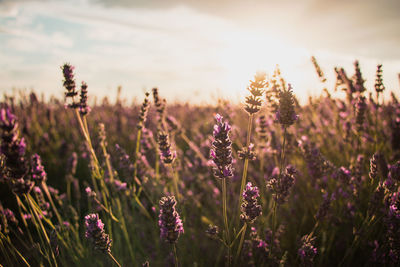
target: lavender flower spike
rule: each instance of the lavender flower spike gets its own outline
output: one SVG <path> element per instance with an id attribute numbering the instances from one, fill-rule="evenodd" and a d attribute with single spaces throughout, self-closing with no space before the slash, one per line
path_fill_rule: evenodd
<path id="1" fill-rule="evenodd" d="M 317 248 L 314 247 L 315 239 L 316 238 L 309 235 L 304 235 L 301 240 L 302 244 L 300 249 L 298 250 L 298 254 L 300 258 L 301 262 L 301 266 L 314 266 L 313 263 L 314 259 L 317 254 Z"/>
<path id="2" fill-rule="evenodd" d="M 98 214 L 90 214 L 86 216 L 85 217 L 85 224 L 86 228 L 85 237 L 89 240 L 91 241 L 94 246 L 95 249 L 100 250 L 105 253 L 110 253 L 111 251 L 111 247 L 112 241 L 109 237 L 109 235 L 105 233 L 104 229 L 104 225 L 100 219 Z"/>
<path id="3" fill-rule="evenodd" d="M 226 178 L 230 178 L 233 176 L 232 169 L 232 151 L 231 147 L 232 143 L 229 137 L 229 133 L 232 127 L 226 122 L 222 121 L 223 117 L 218 114 L 214 116 L 217 122 L 217 123 L 214 127 L 213 135 L 215 140 L 212 143 L 211 157 L 216 166 L 214 169 L 214 176 L 221 179 Z"/>
<path id="4" fill-rule="evenodd" d="M 81 88 L 80 101 L 79 110 L 81 115 L 84 116 L 88 114 L 90 112 L 91 108 L 89 107 L 87 102 L 88 96 L 87 97 L 88 92 L 87 87 L 88 87 L 86 83 L 84 82 L 82 82 Z"/>
<path id="5" fill-rule="evenodd" d="M 162 197 L 160 201 L 159 200 L 160 210 L 159 219 L 158 223 L 161 231 L 160 236 L 163 240 L 172 244 L 176 242 L 180 235 L 184 233 L 183 225 L 179 215 L 175 208 L 176 204 L 175 196 L 168 196 L 166 197 Z"/>
<path id="6" fill-rule="evenodd" d="M 164 132 L 159 132 L 158 135 L 158 143 L 162 159 L 165 164 L 171 164 L 174 160 L 176 156 L 175 155 L 175 151 L 171 151 L 171 145 L 168 136 L 168 134 Z"/>
<path id="7" fill-rule="evenodd" d="M 240 216 L 241 219 L 249 223 L 253 223 L 256 219 L 256 218 L 262 214 L 262 210 L 260 205 L 258 205 L 258 203 L 257 199 L 259 196 L 259 190 L 256 186 L 252 186 L 252 182 L 248 182 L 243 192 L 243 202 L 241 206 L 241 209 L 242 213 Z"/>
<path id="8" fill-rule="evenodd" d="M 47 175 L 41 162 L 41 158 L 38 154 L 34 154 L 31 159 L 31 169 L 32 177 L 33 181 L 36 181 L 39 185 L 42 181 L 46 181 L 47 177 Z"/>

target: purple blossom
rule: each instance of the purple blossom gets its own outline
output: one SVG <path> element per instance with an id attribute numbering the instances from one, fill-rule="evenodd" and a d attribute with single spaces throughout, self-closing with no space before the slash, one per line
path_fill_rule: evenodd
<path id="1" fill-rule="evenodd" d="M 300 258 L 302 267 L 303 266 L 313 266 L 314 264 L 314 259 L 317 254 L 317 249 L 314 245 L 315 241 L 316 238 L 309 235 L 306 235 L 301 238 L 301 243 L 302 243 L 300 248 L 298 251 L 298 255 Z"/>
<path id="2" fill-rule="evenodd" d="M 243 192 L 243 202 L 241 206 L 241 210 L 242 212 L 240 216 L 241 219 L 249 223 L 253 223 L 256 219 L 256 218 L 262 214 L 262 210 L 260 205 L 258 205 L 258 203 L 257 199 L 259 196 L 259 190 L 256 186 L 252 186 L 252 182 L 248 182 Z"/>
<path id="3" fill-rule="evenodd" d="M 158 143 L 161 156 L 162 161 L 163 159 L 164 164 L 170 164 L 174 161 L 176 157 L 176 153 L 175 151 L 171 151 L 171 145 L 168 136 L 168 134 L 164 132 L 159 132 L 158 135 Z"/>
<path id="4" fill-rule="evenodd" d="M 42 164 L 40 156 L 38 154 L 34 154 L 31 159 L 31 167 L 32 179 L 38 184 L 42 182 L 47 180 L 47 175 Z"/>
<path id="5" fill-rule="evenodd" d="M 211 158 L 215 165 L 214 172 L 214 176 L 221 179 L 226 178 L 230 178 L 233 176 L 232 169 L 232 152 L 231 147 L 232 143 L 229 137 L 229 133 L 231 129 L 231 127 L 227 122 L 223 122 L 223 117 L 217 113 L 215 116 L 217 123 L 214 127 L 213 133 L 214 139 L 210 153 Z"/>
<path id="6" fill-rule="evenodd" d="M 160 228 L 160 237 L 167 242 L 172 243 L 176 243 L 180 235 L 184 233 L 183 224 L 178 213 L 175 208 L 176 204 L 175 196 L 167 196 L 160 199 L 159 203 L 160 207 L 160 211 L 158 224 Z"/>
<path id="7" fill-rule="evenodd" d="M 94 248 L 100 250 L 105 253 L 110 253 L 111 249 L 112 240 L 110 239 L 108 234 L 105 233 L 104 229 L 104 225 L 100 219 L 98 214 L 90 214 L 86 216 L 85 217 L 85 224 L 86 228 L 85 237 L 90 241 L 91 241 L 94 246 Z"/>

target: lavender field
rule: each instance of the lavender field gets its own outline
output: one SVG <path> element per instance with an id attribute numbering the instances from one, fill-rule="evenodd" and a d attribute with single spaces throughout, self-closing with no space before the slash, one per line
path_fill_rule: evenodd
<path id="1" fill-rule="evenodd" d="M 92 93 L 89 85 L 75 78 L 80 69 L 65 63 L 59 72 L 60 88 L 64 87 L 65 99 L 52 98 L 46 101 L 33 92 L 29 94 L 5 94 L 1 103 L 0 122 L 1 149 L 0 264 L 4 266 L 398 266 L 400 261 L 400 104 L 394 92 L 388 100 L 383 78 L 382 64 L 377 66 L 374 87 L 366 88 L 362 72 L 356 60 L 353 71 L 336 68 L 336 88 L 325 88 L 318 97 L 310 97 L 307 103 L 300 105 L 289 84 L 277 68 L 273 74 L 257 73 L 247 86 L 247 96 L 239 106 L 222 100 L 215 105 L 168 104 L 163 96 L 163 90 L 155 88 L 142 96 L 143 103 L 129 105 L 119 97 L 115 103 L 105 98 L 94 106 L 87 103 Z M 323 87 L 327 81 L 324 74 L 313 57 L 314 67 Z M 344 91 L 345 98 L 335 98 L 330 94 L 335 91 Z"/>

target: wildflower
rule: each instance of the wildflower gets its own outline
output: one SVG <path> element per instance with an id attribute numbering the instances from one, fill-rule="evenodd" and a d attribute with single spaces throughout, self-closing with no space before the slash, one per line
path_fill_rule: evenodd
<path id="1" fill-rule="evenodd" d="M 230 178 L 233 176 L 232 169 L 232 152 L 231 147 L 232 143 L 229 137 L 229 133 L 232 127 L 226 122 L 222 121 L 223 117 L 218 114 L 215 116 L 217 123 L 214 127 L 213 133 L 214 139 L 213 143 L 212 141 L 211 157 L 216 166 L 214 169 L 214 176 L 218 178 Z"/>
<path id="2" fill-rule="evenodd" d="M 72 99 L 72 103 L 68 105 L 68 107 L 73 108 L 77 108 L 79 107 L 79 103 L 74 102 L 74 97 L 77 96 L 78 92 L 76 90 L 76 86 L 73 72 L 75 67 L 67 63 L 65 63 L 61 68 L 63 73 L 64 79 L 63 85 L 67 91 L 65 94 L 66 98 L 70 98 Z"/>
<path id="3" fill-rule="evenodd" d="M 261 215 L 262 211 L 261 207 L 258 203 L 257 199 L 259 196 L 259 191 L 257 187 L 256 186 L 252 186 L 251 182 L 248 182 L 243 192 L 243 202 L 241 206 L 241 209 L 242 213 L 240 216 L 241 219 L 249 223 L 253 223 L 257 217 Z"/>
<path id="4" fill-rule="evenodd" d="M 219 230 L 218 226 L 214 225 L 211 225 L 211 224 L 207 227 L 209 228 L 205 231 L 208 237 L 212 239 L 214 239 L 218 238 Z"/>
<path id="5" fill-rule="evenodd" d="M 313 237 L 309 235 L 306 235 L 301 238 L 302 245 L 298 251 L 298 254 L 300 258 L 302 267 L 303 266 L 313 266 L 314 259 L 317 254 L 317 249 L 314 245 L 316 237 Z"/>
<path id="6" fill-rule="evenodd" d="M 353 77 L 353 82 L 354 88 L 356 92 L 362 93 L 366 90 L 364 86 L 364 84 L 365 80 L 362 78 L 362 74 L 359 66 L 359 62 L 356 60 L 354 63 L 355 73 Z"/>
<path id="7" fill-rule="evenodd" d="M 44 169 L 44 166 L 42 165 L 40 156 L 38 154 L 34 154 L 31 159 L 31 168 L 32 178 L 34 182 L 35 180 L 37 184 L 39 184 L 47 179 L 47 175 Z"/>
<path id="8" fill-rule="evenodd" d="M 19 138 L 19 129 L 17 120 L 15 115 L 11 113 L 10 109 L 1 109 L 0 114 L 0 128 L 2 129 L 0 151 L 4 158 L 5 162 L 3 162 L 4 166 L 7 169 L 2 171 L 3 179 L 9 182 L 13 192 L 17 194 L 21 194 L 28 193 L 34 185 L 27 175 L 28 171 L 27 163 L 25 157 L 26 144 L 24 138 Z"/>
<path id="9" fill-rule="evenodd" d="M 262 102 L 260 97 L 264 94 L 264 89 L 267 85 L 266 78 L 266 74 L 264 73 L 257 73 L 254 78 L 254 81 L 250 81 L 250 86 L 246 89 L 250 91 L 250 96 L 246 96 L 246 103 L 245 110 L 250 114 L 248 115 L 252 115 L 260 111 Z"/>
<path id="10" fill-rule="evenodd" d="M 357 100 L 356 107 L 356 119 L 357 131 L 359 132 L 363 130 L 363 124 L 365 120 L 365 116 L 366 106 L 365 97 L 363 96 L 359 96 Z"/>
<path id="11" fill-rule="evenodd" d="M 263 115 L 259 117 L 256 122 L 257 122 L 258 126 L 256 129 L 257 132 L 260 139 L 260 143 L 261 143 L 260 147 L 266 147 L 267 140 L 268 136 L 268 127 L 269 125 L 265 116 Z"/>
<path id="12" fill-rule="evenodd" d="M 371 157 L 370 162 L 370 167 L 369 176 L 372 180 L 376 179 L 376 178 L 378 174 L 378 160 L 377 158 L 379 157 L 377 153 L 376 153 Z"/>
<path id="13" fill-rule="evenodd" d="M 105 253 L 110 253 L 111 249 L 112 240 L 110 239 L 108 234 L 105 233 L 104 226 L 98 214 L 90 214 L 86 216 L 85 217 L 85 224 L 86 228 L 85 237 L 92 242 L 93 245 L 95 249 L 99 250 Z"/>
<path id="14" fill-rule="evenodd" d="M 311 60 L 312 62 L 319 78 L 323 83 L 327 81 L 326 80 L 325 76 L 316 59 L 313 55 L 311 58 Z"/>
<path id="15" fill-rule="evenodd" d="M 391 178 L 396 181 L 400 182 L 400 161 L 397 161 L 396 163 L 390 166 L 389 173 L 390 178 Z"/>
<path id="16" fill-rule="evenodd" d="M 316 213 L 316 218 L 317 220 L 321 220 L 325 218 L 329 212 L 329 211 L 331 207 L 331 199 L 328 194 L 329 193 L 327 193 L 323 195 L 323 201 L 318 210 L 317 215 Z"/>
<path id="17" fill-rule="evenodd" d="M 96 192 L 93 191 L 90 187 L 86 187 L 85 191 L 87 195 L 87 197 L 92 199 L 96 198 L 97 194 L 96 196 Z"/>
<path id="18" fill-rule="evenodd" d="M 134 172 L 134 166 L 130 159 L 129 155 L 128 155 L 124 149 L 117 144 L 115 146 L 118 161 L 119 173 L 121 178 L 123 177 L 124 179 L 129 181 L 132 179 Z"/>
<path id="19" fill-rule="evenodd" d="M 78 157 L 76 152 L 73 152 L 68 160 L 67 165 L 67 173 L 72 174 L 70 175 L 75 175 L 76 171 L 77 164 L 78 160 Z"/>
<path id="20" fill-rule="evenodd" d="M 176 156 L 175 155 L 175 150 L 173 153 L 171 150 L 171 145 L 169 141 L 168 134 L 164 132 L 159 132 L 158 135 L 158 142 L 159 148 L 163 162 L 166 164 L 171 164 L 174 160 Z"/>
<path id="21" fill-rule="evenodd" d="M 382 73 L 382 64 L 378 64 L 380 65 L 377 65 L 376 78 L 374 86 L 377 93 L 382 93 L 384 91 L 385 87 L 383 84 Z"/>
<path id="22" fill-rule="evenodd" d="M 256 154 L 253 150 L 254 148 L 254 144 L 250 143 L 248 147 L 244 147 L 242 150 L 238 151 L 238 156 L 240 159 L 244 159 L 255 160 L 256 158 Z"/>
<path id="23" fill-rule="evenodd" d="M 142 129 L 146 120 L 147 115 L 150 103 L 148 97 L 149 99 L 149 94 L 147 91 L 145 94 L 145 98 L 140 109 L 139 117 L 139 121 L 137 125 L 137 127 L 139 130 Z"/>
<path id="24" fill-rule="evenodd" d="M 81 89 L 80 100 L 79 111 L 80 109 L 80 114 L 83 116 L 87 115 L 90 111 L 91 110 L 87 103 L 87 98 L 88 98 L 87 94 L 88 94 L 87 88 L 87 84 L 84 82 L 82 82 Z"/>
<path id="25" fill-rule="evenodd" d="M 294 97 L 292 92 L 292 88 L 290 84 L 288 84 L 288 88 L 283 89 L 279 94 L 279 105 L 278 109 L 276 113 L 276 118 L 277 120 L 282 126 L 287 127 L 293 124 L 298 118 L 298 117 L 295 112 L 294 107 Z"/>
<path id="26" fill-rule="evenodd" d="M 294 167 L 289 165 L 288 167 L 287 165 L 285 172 L 284 172 L 279 176 L 274 176 L 267 181 L 267 188 L 273 192 L 273 199 L 279 204 L 283 204 L 287 199 L 289 195 L 291 187 L 294 185 L 295 180 L 295 176 L 296 171 Z"/>
<path id="27" fill-rule="evenodd" d="M 156 110 L 158 114 L 158 119 L 159 127 L 162 127 L 163 125 L 165 111 L 166 101 L 165 99 L 161 99 L 159 96 L 158 92 L 158 88 L 153 88 L 152 90 L 154 103 L 156 107 Z"/>
<path id="28" fill-rule="evenodd" d="M 171 244 L 175 243 L 178 239 L 180 235 L 184 233 L 183 225 L 179 215 L 175 208 L 176 204 L 175 196 L 168 196 L 166 197 L 162 197 L 159 203 L 160 207 L 160 211 L 158 224 L 160 228 L 161 234 L 160 232 L 160 237 L 167 242 L 171 243 Z"/>
<path id="29" fill-rule="evenodd" d="M 169 128 L 169 131 L 172 132 L 180 133 L 181 129 L 181 125 L 178 122 L 174 117 L 169 115 L 169 116 L 166 117 L 166 121 Z"/>

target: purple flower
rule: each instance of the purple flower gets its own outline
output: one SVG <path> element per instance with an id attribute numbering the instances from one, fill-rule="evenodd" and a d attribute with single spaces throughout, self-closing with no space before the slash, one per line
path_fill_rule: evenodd
<path id="1" fill-rule="evenodd" d="M 242 212 L 240 216 L 241 219 L 249 223 L 253 223 L 256 219 L 256 218 L 262 214 L 262 210 L 260 205 L 258 205 L 258 203 L 257 199 L 259 196 L 259 190 L 256 186 L 252 186 L 251 182 L 248 182 L 243 192 L 243 202 L 241 206 L 241 210 Z"/>
<path id="2" fill-rule="evenodd" d="M 399 182 L 400 180 L 400 161 L 397 161 L 396 163 L 390 166 L 389 173 L 389 177 L 393 179 L 394 180 Z"/>
<path id="3" fill-rule="evenodd" d="M 78 94 L 76 91 L 76 86 L 74 78 L 74 74 L 73 72 L 75 68 L 75 67 L 67 63 L 65 63 L 61 68 L 63 73 L 64 79 L 64 80 L 63 84 L 67 92 L 65 93 L 66 97 L 74 97 Z"/>
<path id="4" fill-rule="evenodd" d="M 160 211 L 158 224 L 160 228 L 160 237 L 167 242 L 171 243 L 175 243 L 178 239 L 180 235 L 184 233 L 183 225 L 179 215 L 175 208 L 176 204 L 175 196 L 168 196 L 166 197 L 162 197 L 159 203 L 160 207 Z"/>
<path id="5" fill-rule="evenodd" d="M 276 113 L 276 118 L 279 123 L 284 126 L 287 127 L 293 124 L 298 119 L 298 115 L 295 113 L 294 106 L 294 97 L 292 92 L 292 88 L 290 84 L 288 84 L 288 89 L 284 88 L 279 94 L 279 107 Z"/>
<path id="6" fill-rule="evenodd" d="M 47 179 L 47 175 L 44 169 L 44 166 L 42 165 L 40 156 L 38 154 L 34 154 L 31 159 L 31 169 L 32 177 L 33 181 L 36 181 L 38 185 L 39 184 Z"/>
<path id="7" fill-rule="evenodd" d="M 254 144 L 252 143 L 250 143 L 248 147 L 243 147 L 243 149 L 239 151 L 238 152 L 238 156 L 240 159 L 244 159 L 255 160 L 256 158 L 256 153 L 254 151 Z"/>
<path id="8" fill-rule="evenodd" d="M 104 225 L 100 219 L 98 214 L 90 214 L 86 216 L 85 217 L 85 224 L 86 228 L 85 237 L 89 240 L 91 241 L 94 246 L 94 248 L 100 250 L 105 253 L 109 253 L 111 251 L 111 247 L 112 241 L 109 237 L 109 235 L 105 233 L 104 229 Z"/>
<path id="9" fill-rule="evenodd" d="M 163 159 L 164 164 L 170 164 L 175 160 L 176 156 L 176 152 L 174 150 L 172 153 L 171 149 L 171 145 L 169 141 L 168 134 L 164 132 L 159 132 L 158 135 L 158 143 L 161 156 L 162 161 Z"/>
<path id="10" fill-rule="evenodd" d="M 88 96 L 87 95 L 88 93 L 87 88 L 87 84 L 84 82 L 82 82 L 81 88 L 80 101 L 79 110 L 81 115 L 83 116 L 87 115 L 90 111 L 91 109 L 88 105 L 87 100 Z"/>
<path id="11" fill-rule="evenodd" d="M 1 109 L 0 114 L 0 129 L 2 129 L 0 151 L 5 157 L 5 165 L 2 172 L 3 178 L 9 182 L 13 193 L 20 194 L 28 193 L 34 185 L 27 175 L 28 171 L 27 163 L 25 157 L 25 152 L 26 146 L 24 138 L 19 138 L 19 130 L 18 123 L 14 114 L 8 109 Z"/>
<path id="12" fill-rule="evenodd" d="M 142 129 L 146 120 L 148 111 L 150 105 L 149 98 L 149 94 L 147 91 L 145 94 L 145 98 L 142 104 L 139 115 L 139 123 L 137 124 L 137 128 L 140 129 Z"/>
<path id="13" fill-rule="evenodd" d="M 300 258 L 302 267 L 303 266 L 313 266 L 313 262 L 315 257 L 317 254 L 317 248 L 314 247 L 315 239 L 316 238 L 309 235 L 306 235 L 301 238 L 302 243 L 300 248 L 298 251 L 298 255 Z"/>
<path id="14" fill-rule="evenodd" d="M 214 172 L 214 176 L 221 179 L 226 178 L 230 178 L 233 176 L 232 169 L 232 152 L 231 147 L 232 143 L 229 137 L 229 133 L 231 129 L 231 127 L 227 122 L 223 122 L 223 117 L 217 113 L 215 116 L 217 123 L 214 127 L 213 133 L 214 139 L 212 143 L 212 148 L 210 152 L 211 159 L 212 159 L 215 165 Z"/>
<path id="15" fill-rule="evenodd" d="M 295 177 L 296 171 L 294 167 L 289 165 L 288 167 L 287 165 L 285 172 L 284 172 L 280 175 L 273 176 L 267 180 L 267 188 L 272 191 L 273 195 L 273 199 L 279 204 L 283 204 L 287 199 L 289 195 L 291 187 L 294 185 L 295 181 Z"/>
<path id="16" fill-rule="evenodd" d="M 247 96 L 245 102 L 246 102 L 245 109 L 249 114 L 250 115 L 252 115 L 260 111 L 262 103 L 261 96 L 263 95 L 264 91 L 268 84 L 266 80 L 266 74 L 260 72 L 255 75 L 254 80 L 255 81 L 250 81 L 250 85 L 247 89 L 249 90 L 250 94 L 251 95 Z"/>

